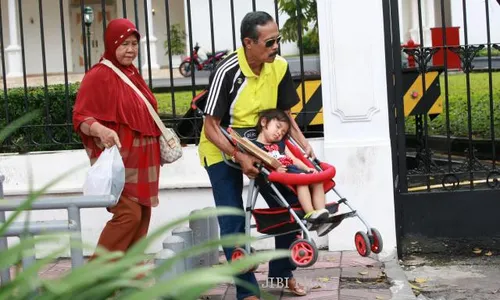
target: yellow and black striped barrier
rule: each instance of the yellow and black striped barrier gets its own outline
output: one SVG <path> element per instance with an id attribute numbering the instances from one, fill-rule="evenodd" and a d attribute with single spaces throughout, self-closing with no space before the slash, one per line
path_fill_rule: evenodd
<path id="1" fill-rule="evenodd" d="M 432 120 L 443 111 L 443 103 L 439 78 L 441 70 L 432 69 L 425 73 L 425 91 L 423 88 L 423 76 L 415 69 L 408 69 L 403 71 L 403 89 L 404 93 L 403 97 L 404 111 L 405 117 L 417 115 L 428 114 Z M 295 78 L 296 90 L 300 100 L 291 110 L 296 117 L 294 118 L 300 126 L 323 125 L 323 112 L 321 86 L 321 81 L 319 78 L 307 79 L 302 83 L 299 78 Z M 303 94 L 302 90 L 304 84 L 305 100 L 303 101 Z"/>
<path id="2" fill-rule="evenodd" d="M 403 97 L 404 113 L 405 117 L 416 115 L 428 114 L 432 120 L 443 111 L 443 103 L 441 95 L 441 89 L 439 79 L 440 71 L 436 70 L 432 70 L 425 73 L 425 77 L 416 70 L 408 70 L 403 72 L 403 89 L 404 93 Z M 423 88 L 424 78 L 425 80 L 425 91 Z"/>
<path id="3" fill-rule="evenodd" d="M 291 110 L 295 117 L 296 122 L 300 126 L 323 125 L 323 112 L 321 86 L 321 79 L 314 79 L 308 80 L 306 79 L 303 84 L 301 81 L 296 82 L 296 90 L 300 100 Z M 303 85 L 305 92 L 305 101 L 303 101 L 303 91 L 302 93 Z"/>

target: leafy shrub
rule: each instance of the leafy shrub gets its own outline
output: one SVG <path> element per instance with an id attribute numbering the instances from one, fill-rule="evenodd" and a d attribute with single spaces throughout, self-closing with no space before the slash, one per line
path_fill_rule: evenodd
<path id="1" fill-rule="evenodd" d="M 1 144 L 0 152 L 19 152 L 49 150 L 56 150 L 82 148 L 78 141 L 78 137 L 74 132 L 72 128 L 72 109 L 76 98 L 76 94 L 79 87 L 79 83 L 74 83 L 67 86 L 62 84 L 55 85 L 51 85 L 46 88 L 42 87 L 28 87 L 25 92 L 25 88 L 16 88 L 8 89 L 6 99 L 4 93 L 0 94 L 0 105 L 3 109 L 4 113 L 0 115 L 0 128 L 6 127 L 9 122 L 22 116 L 30 111 L 39 110 L 40 114 L 29 122 L 28 124 L 20 128 L 4 143 Z"/>
<path id="2" fill-rule="evenodd" d="M 490 119 L 493 119 L 495 136 L 499 137 L 500 131 L 500 88 L 500 72 L 496 72 L 492 74 L 492 91 L 491 100 L 493 100 L 493 116 L 490 111 L 489 73 L 470 73 L 470 92 L 472 124 L 472 136 L 476 139 L 491 139 Z M 433 120 L 428 122 L 428 135 L 441 135 L 446 136 L 447 132 L 446 119 L 446 111 L 448 109 L 450 125 L 450 135 L 457 137 L 468 137 L 468 116 L 466 76 L 463 74 L 454 74 L 448 76 L 448 98 L 449 106 L 446 107 L 445 87 L 446 86 L 444 74 L 440 76 L 441 91 L 441 96 L 443 100 L 443 112 Z M 405 131 L 411 134 L 415 134 L 415 129 L 414 116 L 406 117 L 405 127 Z"/>

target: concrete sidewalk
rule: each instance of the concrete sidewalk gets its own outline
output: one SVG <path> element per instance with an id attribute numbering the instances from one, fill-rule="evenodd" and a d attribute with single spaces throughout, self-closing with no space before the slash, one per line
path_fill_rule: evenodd
<path id="1" fill-rule="evenodd" d="M 267 282 L 267 276 L 268 268 L 267 264 L 260 265 L 256 272 L 256 276 L 264 291 L 276 296 L 276 299 L 294 299 L 355 300 L 361 299 L 382 300 L 394 299 L 398 300 L 415 299 L 407 280 L 395 259 L 385 262 L 381 262 L 375 259 L 375 256 L 364 258 L 354 251 L 331 252 L 321 251 L 317 262 L 309 268 L 300 268 L 293 272 L 299 283 L 307 287 L 308 295 L 303 297 L 296 297 L 284 288 L 269 288 Z M 223 284 L 206 293 L 201 299 L 220 300 L 236 300 L 236 291 L 233 284 Z M 71 270 L 71 263 L 70 259 L 62 259 L 47 266 L 39 275 L 43 278 L 56 278 Z M 225 259 L 221 257 L 221 263 Z"/>

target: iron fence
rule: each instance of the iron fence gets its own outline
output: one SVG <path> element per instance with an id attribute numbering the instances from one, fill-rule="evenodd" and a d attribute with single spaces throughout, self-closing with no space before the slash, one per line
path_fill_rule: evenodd
<path id="1" fill-rule="evenodd" d="M 500 16 L 500 6 L 493 0 L 479 2 L 438 0 L 434 1 L 413 0 L 401 2 L 403 7 L 398 7 L 397 1 L 391 1 L 392 11 L 410 10 L 410 22 L 393 17 L 392 27 L 393 41 L 404 41 L 400 44 L 393 42 L 394 101 L 395 114 L 392 118 L 396 124 L 395 135 L 397 135 L 398 169 L 397 189 L 401 192 L 460 191 L 471 191 L 477 189 L 500 189 L 498 162 L 500 119 L 500 33 L 491 27 L 495 20 L 490 17 L 492 11 Z M 435 22 L 429 26 L 429 20 Z"/>
<path id="2" fill-rule="evenodd" d="M 103 44 L 103 34 L 110 19 L 117 17 L 126 17 L 135 22 L 145 41 L 140 43 L 137 64 L 139 71 L 154 92 L 163 96 L 160 106 L 170 107 L 162 112 L 161 117 L 166 124 L 176 129 L 184 143 L 196 143 L 199 137 L 202 120 L 186 107 L 186 95 L 190 100 L 201 90 L 207 87 L 210 70 L 197 70 L 193 60 L 188 65 L 191 71 L 189 77 L 179 78 L 179 70 L 174 59 L 179 57 L 171 51 L 177 41 L 172 30 L 166 30 L 166 50 L 164 65 L 158 70 L 154 65 L 156 48 L 152 48 L 150 30 L 159 32 L 172 28 L 173 18 L 179 19 L 179 10 L 184 12 L 185 53 L 190 56 L 197 42 L 193 34 L 194 26 L 210 27 L 210 51 L 214 54 L 219 47 L 216 38 L 214 0 L 189 0 L 183 1 L 161 0 L 44 0 L 31 1 L 13 0 L 2 0 L 0 4 L 0 49 L 3 92 L 0 96 L 3 111 L 0 115 L 0 127 L 8 126 L 14 120 L 33 110 L 38 110 L 39 115 L 20 128 L 1 145 L 1 152 L 24 152 L 42 150 L 76 149 L 82 146 L 72 127 L 72 108 L 82 75 L 97 61 L 102 53 L 96 52 Z M 298 56 L 289 59 L 302 103 L 302 107 L 306 107 L 306 88 L 303 83 L 312 75 L 319 77 L 319 56 L 304 57 L 302 39 L 308 24 L 304 24 L 303 3 L 312 1 L 297 1 L 294 16 L 298 21 L 296 25 L 297 35 Z M 231 28 L 231 35 L 225 38 L 232 39 L 232 51 L 238 47 L 237 34 L 239 27 L 237 21 L 241 3 L 231 0 L 216 2 L 220 6 L 222 2 L 229 7 L 228 23 Z M 269 0 L 265 6 L 281 28 L 280 19 L 284 15 L 280 8 L 280 0 Z M 303 128 L 307 133 L 316 136 L 322 136 L 322 124 L 311 126 L 304 123 Z M 252 0 L 248 11 L 263 10 L 259 6 L 263 1 Z M 314 111 L 300 110 L 300 119 L 319 113 L 320 108 Z M 89 24 L 84 17 L 89 15 L 88 6 L 93 7 L 94 23 Z M 204 15 L 208 21 L 202 24 L 199 19 L 192 19 L 195 11 L 197 16 Z M 164 24 L 154 23 L 153 15 L 163 16 Z M 208 5 L 208 10 L 199 12 L 200 4 Z M 311 69 L 304 63 L 316 59 Z M 25 11 L 35 11 L 34 15 L 26 15 Z M 58 65 L 59 69 L 55 70 L 54 65 Z"/>

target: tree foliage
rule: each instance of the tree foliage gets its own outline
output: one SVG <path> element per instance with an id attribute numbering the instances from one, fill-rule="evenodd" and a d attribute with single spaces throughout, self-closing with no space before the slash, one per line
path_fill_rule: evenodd
<path id="1" fill-rule="evenodd" d="M 314 36 L 316 40 L 318 36 L 317 9 L 316 0 L 279 0 L 279 8 L 280 12 L 285 13 L 290 17 L 282 26 L 281 33 L 284 41 L 294 42 L 298 41 L 299 21 L 301 22 L 302 32 L 302 36 L 306 33 Z"/>

